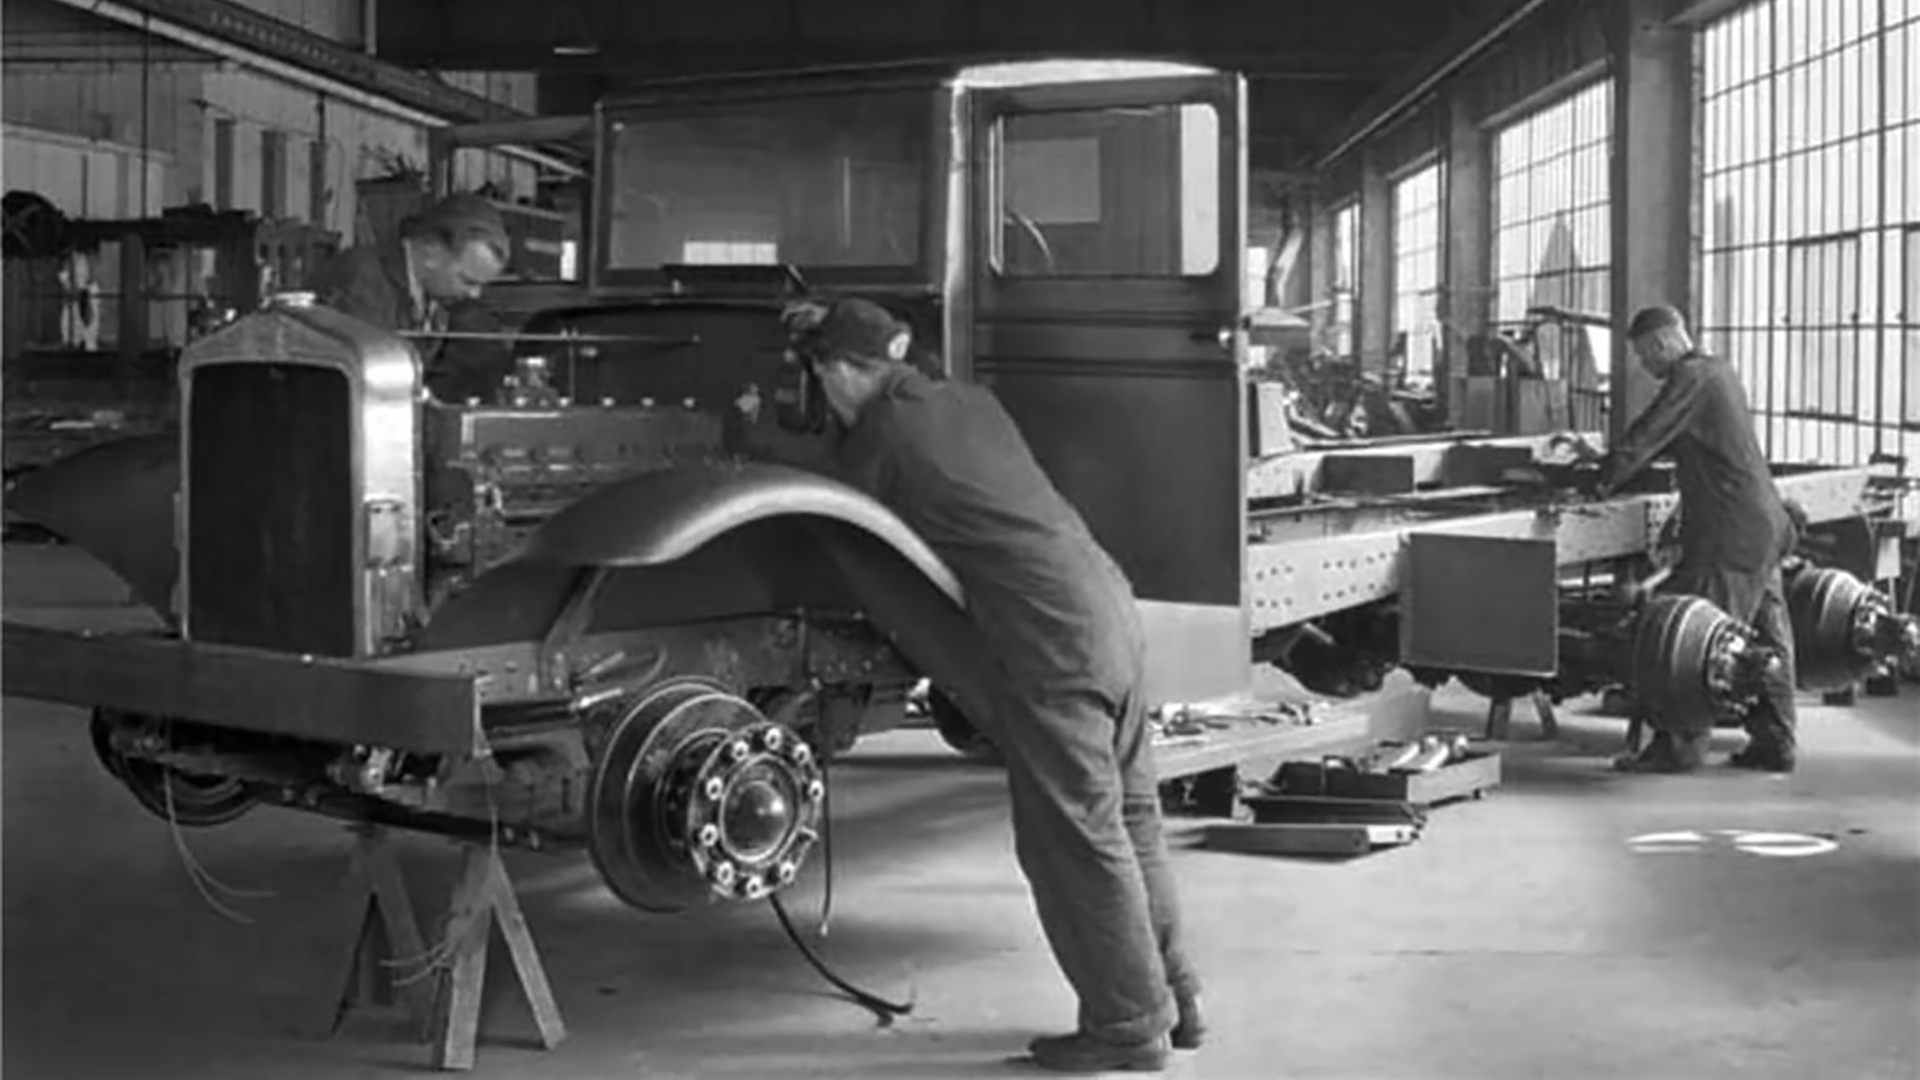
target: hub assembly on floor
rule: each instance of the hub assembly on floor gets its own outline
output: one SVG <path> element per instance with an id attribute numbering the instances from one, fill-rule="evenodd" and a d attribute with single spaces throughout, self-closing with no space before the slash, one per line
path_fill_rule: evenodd
<path id="1" fill-rule="evenodd" d="M 707 682 L 688 680 L 651 688 L 629 702 L 612 717 L 593 770 L 589 798 L 588 847 L 601 876 L 624 902 L 643 910 L 672 914 L 707 898 L 756 900 L 794 881 L 818 833 L 825 788 L 816 753 L 792 729 L 769 720 L 746 701 Z"/>
<path id="2" fill-rule="evenodd" d="M 1885 663 L 1902 663 L 1920 654 L 1920 619 L 1897 612 L 1890 598 L 1847 573 L 1836 569 L 1807 567 L 1787 577 L 1786 595 L 1795 641 L 1796 681 L 1801 689 L 1826 693 L 1855 686 Z"/>
<path id="3" fill-rule="evenodd" d="M 1668 594 L 1649 599 L 1636 621 L 1629 662 L 1629 681 L 1647 709 L 1655 716 L 1712 716 L 1716 724 L 1736 723 L 1762 695 L 1767 674 L 1782 662 L 1776 651 L 1757 643 L 1749 629 L 1704 598 Z"/>

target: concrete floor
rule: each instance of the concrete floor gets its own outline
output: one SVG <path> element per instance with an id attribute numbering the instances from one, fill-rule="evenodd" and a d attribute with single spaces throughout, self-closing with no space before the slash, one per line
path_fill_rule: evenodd
<path id="1" fill-rule="evenodd" d="M 1907 1078 L 1920 1074 L 1920 799 L 1920 686 L 1901 699 L 1805 710 L 1803 769 L 1791 779 L 1716 770 L 1690 778 L 1623 777 L 1605 769 L 1619 722 L 1572 715 L 1551 745 L 1518 717 L 1504 786 L 1489 800 L 1439 808 L 1417 844 L 1344 863 L 1316 863 L 1192 849 L 1197 820 L 1172 823 L 1193 947 L 1210 981 L 1211 1046 L 1178 1059 L 1171 1076 L 1379 1080 L 1529 1078 Z M 581 859 L 512 857 L 522 899 L 567 1022 L 569 1039 L 553 1053 L 527 1048 L 528 1021 L 516 1002 L 496 1000 L 475 1076 L 530 1078 L 837 1076 L 899 1079 L 1035 1073 L 1010 1061 L 1032 1033 L 1071 1024 L 1073 1002 L 1042 944 L 1011 854 L 1004 799 L 994 771 L 964 764 L 920 730 L 871 739 L 836 775 L 837 917 L 821 949 L 843 974 L 883 995 L 912 995 L 916 1012 L 889 1030 L 827 990 L 789 947 L 764 904 L 658 919 L 617 906 Z M 422 1071 L 426 1053 L 361 1024 L 328 1041 L 309 1034 L 332 991 L 347 840 L 341 825 L 273 809 L 185 840 L 221 882 L 273 895 L 232 901 L 252 923 L 221 917 L 193 891 L 167 826 L 139 809 L 94 762 L 78 711 L 9 699 L 4 712 L 4 1071 L 9 1080 L 138 1076 L 144 1080 L 387 1077 Z M 112 622 L 119 589 L 60 549 L 9 547 L 3 557 L 8 615 L 69 623 Z M 1747 854 L 1713 829 L 1831 836 L 1838 850 L 1798 859 Z M 419 890 L 445 886 L 454 866 L 447 844 L 411 841 L 408 873 Z M 1711 834 L 1692 850 L 1636 851 L 1631 838 L 1676 830 Z M 1480 705 L 1451 691 L 1437 701 L 1448 722 L 1471 727 Z M 795 911 L 814 909 L 821 891 L 817 863 L 791 898 Z"/>

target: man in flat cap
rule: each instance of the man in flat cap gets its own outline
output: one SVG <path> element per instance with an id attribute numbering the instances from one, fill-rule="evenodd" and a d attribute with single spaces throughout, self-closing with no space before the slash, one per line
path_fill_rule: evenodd
<path id="1" fill-rule="evenodd" d="M 885 310 L 862 299 L 843 299 L 789 321 L 795 356 L 811 366 L 838 425 L 837 472 L 894 510 L 943 558 L 960 582 L 1000 683 L 994 716 L 973 718 L 1006 758 L 1017 854 L 1054 956 L 1081 1001 L 1076 1033 L 1035 1039 L 1029 1047 L 1039 1065 L 1061 1071 L 1158 1070 L 1172 1047 L 1195 1048 L 1202 1039 L 1197 976 L 1182 947 L 1142 695 L 1145 643 L 1131 584 L 1034 459 L 1016 424 L 989 390 L 962 382 L 935 382 L 909 364 L 910 333 Z"/>
<path id="2" fill-rule="evenodd" d="M 1680 503 L 1680 556 L 1667 591 L 1703 597 L 1754 628 L 1761 642 L 1780 650 L 1785 663 L 1769 675 L 1765 696 L 1747 715 L 1748 745 L 1730 758 L 1732 765 L 1770 771 L 1791 772 L 1796 761 L 1793 644 L 1782 584 L 1781 563 L 1793 546 L 1795 531 L 1761 449 L 1743 386 L 1729 362 L 1696 349 L 1680 312 L 1662 304 L 1638 311 L 1628 327 L 1628 339 L 1645 371 L 1662 383 L 1658 394 L 1606 456 L 1601 492 L 1610 495 L 1659 456 L 1670 456 L 1676 462 Z M 1630 771 L 1687 772 L 1702 764 L 1713 717 L 1663 717 L 1647 749 L 1621 764 Z"/>
<path id="3" fill-rule="evenodd" d="M 394 332 L 498 329 L 498 324 L 472 302 L 504 271 L 510 255 L 509 238 L 500 211 L 484 198 L 468 192 L 445 196 L 401 221 L 398 238 L 378 244 L 348 248 L 322 267 L 308 284 L 320 303 Z M 448 347 L 445 341 L 414 339 L 436 394 L 452 401 L 485 394 L 512 366 L 511 351 L 493 342 Z"/>

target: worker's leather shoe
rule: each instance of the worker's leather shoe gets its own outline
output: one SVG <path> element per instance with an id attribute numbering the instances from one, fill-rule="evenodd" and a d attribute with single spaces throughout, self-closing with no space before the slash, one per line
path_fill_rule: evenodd
<path id="1" fill-rule="evenodd" d="M 1197 996 L 1176 995 L 1178 1014 L 1177 1022 L 1170 1035 L 1172 1048 L 1183 1050 L 1193 1050 L 1201 1047 L 1207 1029 L 1201 1013 Z"/>
<path id="2" fill-rule="evenodd" d="M 1646 748 L 1637 755 L 1622 755 L 1614 759 L 1614 768 L 1621 772 L 1674 774 L 1692 772 L 1704 765 L 1707 736 L 1675 737 L 1666 732 L 1657 732 Z"/>
<path id="3" fill-rule="evenodd" d="M 1123 1071 L 1158 1072 L 1165 1069 L 1170 1051 L 1170 1040 L 1165 1034 L 1144 1042 L 1130 1043 L 1104 1042 L 1082 1032 L 1066 1035 L 1035 1038 L 1029 1045 L 1030 1053 L 1037 1064 L 1049 1070 L 1076 1073 L 1093 1073 Z"/>
<path id="4" fill-rule="evenodd" d="M 1770 741 L 1755 740 L 1729 757 L 1727 764 L 1739 768 L 1778 773 L 1792 773 L 1796 764 L 1796 754 L 1793 747 Z"/>

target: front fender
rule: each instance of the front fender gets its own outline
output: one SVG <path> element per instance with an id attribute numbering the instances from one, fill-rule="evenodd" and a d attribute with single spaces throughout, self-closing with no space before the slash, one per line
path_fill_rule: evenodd
<path id="1" fill-rule="evenodd" d="M 805 534 L 812 540 L 865 615 L 921 673 L 932 679 L 970 716 L 985 716 L 995 680 L 984 643 L 965 611 L 965 598 L 958 580 L 935 552 L 896 515 L 867 495 L 825 476 L 786 466 L 756 463 L 743 465 L 692 465 L 639 475 L 599 490 L 550 519 L 528 540 L 519 561 L 523 574 L 542 564 L 555 567 L 605 566 L 649 576 L 670 565 L 683 567 L 705 587 L 726 593 L 735 581 L 781 564 L 747 537 Z M 803 559 L 785 572 L 806 572 Z"/>
<path id="2" fill-rule="evenodd" d="M 643 473 L 598 490 L 555 515 L 528 540 L 524 558 L 575 566 L 639 567 L 660 565 L 682 559 L 722 535 L 762 520 L 798 517 L 845 525 L 878 539 L 913 566 L 956 605 L 964 607 L 964 596 L 955 576 L 923 540 L 882 504 L 849 486 L 816 473 L 787 466 L 757 463 L 740 465 L 701 464 Z"/>
<path id="3" fill-rule="evenodd" d="M 43 527 L 90 554 L 124 580 L 139 600 L 164 616 L 170 609 L 178 564 L 174 535 L 174 498 L 179 486 L 178 434 L 166 433 L 124 439 L 89 447 L 22 476 L 6 491 L 6 509 Z"/>

